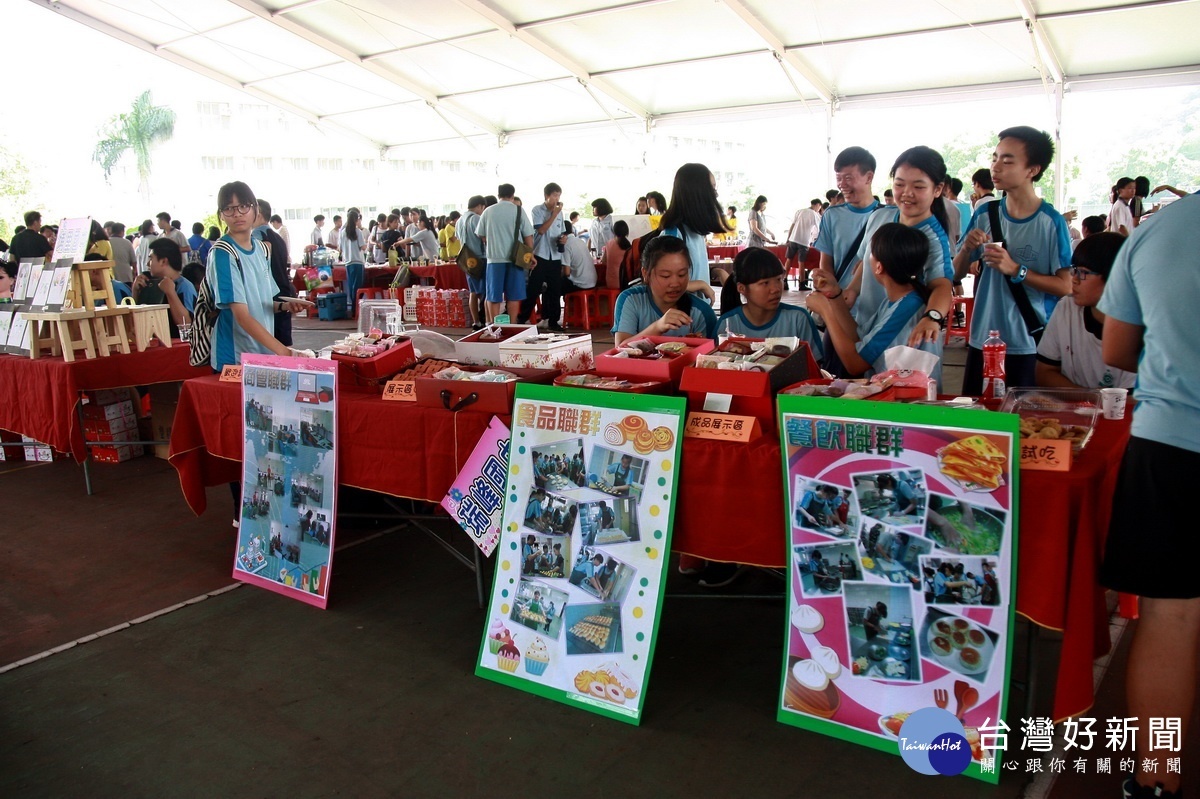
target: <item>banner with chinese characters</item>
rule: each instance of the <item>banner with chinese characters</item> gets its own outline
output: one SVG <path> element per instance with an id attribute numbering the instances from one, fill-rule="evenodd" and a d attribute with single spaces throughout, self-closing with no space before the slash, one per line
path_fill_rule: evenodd
<path id="1" fill-rule="evenodd" d="M 440 504 L 463 529 L 487 557 L 491 555 L 500 539 L 503 498 L 507 477 L 510 430 L 497 417 L 493 418 L 449 491 Z"/>
<path id="2" fill-rule="evenodd" d="M 952 729 L 925 731 L 926 736 L 952 732 L 964 739 L 958 772 L 996 783 L 1008 696 L 1017 542 L 1018 416 L 984 411 L 824 398 L 780 396 L 779 406 L 790 557 L 788 619 L 778 720 L 885 751 L 900 752 L 915 769 L 903 744 L 922 736 L 901 728 L 915 712 L 932 707 L 944 712 L 921 715 Z M 921 749 L 926 767 L 934 755 Z"/>
<path id="3" fill-rule="evenodd" d="M 327 603 L 334 545 L 337 488 L 336 459 L 337 401 L 337 365 L 335 361 L 247 354 L 242 359 L 244 446 L 240 525 L 233 577 L 325 609 Z"/>
<path id="4" fill-rule="evenodd" d="M 476 675 L 634 725 L 640 722 L 658 627 L 677 491 L 685 399 L 521 383 L 516 393 L 498 560 Z"/>

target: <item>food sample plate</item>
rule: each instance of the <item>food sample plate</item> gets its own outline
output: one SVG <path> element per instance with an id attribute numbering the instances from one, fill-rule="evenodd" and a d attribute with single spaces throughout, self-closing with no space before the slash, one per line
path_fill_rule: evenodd
<path id="1" fill-rule="evenodd" d="M 926 632 L 926 640 L 934 660 L 945 667 L 963 674 L 976 674 L 986 670 L 991 662 L 995 647 L 991 637 L 984 629 L 969 619 L 947 616 L 931 623 Z"/>
<path id="2" fill-rule="evenodd" d="M 1070 440 L 1074 451 L 1081 451 L 1091 438 L 1097 418 L 1101 412 L 1100 395 L 1098 389 L 1012 389 L 1006 396 L 1000 411 L 1018 414 L 1021 418 L 1020 437 L 1029 439 Z"/>

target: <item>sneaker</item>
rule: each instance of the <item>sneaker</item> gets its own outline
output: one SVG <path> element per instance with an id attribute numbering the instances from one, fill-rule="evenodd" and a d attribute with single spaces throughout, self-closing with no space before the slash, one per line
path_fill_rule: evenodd
<path id="1" fill-rule="evenodd" d="M 540 319 L 537 324 L 537 328 L 543 330 L 547 329 L 549 323 L 544 319 Z"/>
<path id="2" fill-rule="evenodd" d="M 232 524 L 233 528 L 238 529 L 240 529 L 240 520 L 236 519 L 232 519 Z"/>
<path id="3" fill-rule="evenodd" d="M 557 322 L 550 322 L 545 326 L 549 331 L 557 333 L 565 333 L 565 329 Z"/>
<path id="4" fill-rule="evenodd" d="M 477 322 L 472 324 L 471 329 L 474 331 L 478 331 L 484 329 L 485 325 Z"/>
<path id="5" fill-rule="evenodd" d="M 708 565 L 699 581 L 699 585 L 708 588 L 717 588 L 729 585 L 750 568 L 742 564 L 713 562 Z"/>

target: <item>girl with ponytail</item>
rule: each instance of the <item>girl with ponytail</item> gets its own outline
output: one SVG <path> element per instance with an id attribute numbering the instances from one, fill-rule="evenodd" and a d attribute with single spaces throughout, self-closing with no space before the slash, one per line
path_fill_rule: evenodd
<path id="1" fill-rule="evenodd" d="M 820 360 L 823 356 L 820 331 L 807 309 L 781 302 L 784 285 L 784 269 L 777 256 L 771 251 L 761 248 L 747 248 L 739 253 L 733 262 L 733 272 L 723 285 L 721 296 L 722 314 L 718 322 L 718 335 L 734 335 L 753 338 L 765 338 L 795 336 L 809 344 L 815 359 Z"/>
<path id="2" fill-rule="evenodd" d="M 808 308 L 824 318 L 838 356 L 851 376 L 869 376 L 885 370 L 884 354 L 888 349 L 907 343 L 922 318 L 922 309 L 930 299 L 930 291 L 922 279 L 930 248 L 929 238 L 920 229 L 891 221 L 879 227 L 871 237 L 866 267 L 884 291 L 885 300 L 870 316 L 857 323 L 840 297 L 841 288 L 833 296 L 815 290 L 807 298 Z M 932 343 L 925 343 L 919 348 L 932 352 Z"/>
<path id="3" fill-rule="evenodd" d="M 1134 220 L 1129 204 L 1136 192 L 1136 182 L 1131 178 L 1122 176 L 1111 189 L 1111 199 L 1112 205 L 1107 222 L 1109 231 L 1119 233 L 1124 236 L 1128 236 L 1134 229 Z"/>

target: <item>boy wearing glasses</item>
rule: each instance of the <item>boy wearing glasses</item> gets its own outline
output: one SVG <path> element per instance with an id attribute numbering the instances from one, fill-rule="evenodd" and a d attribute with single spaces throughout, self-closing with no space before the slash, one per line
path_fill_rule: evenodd
<path id="1" fill-rule="evenodd" d="M 1073 253 L 1070 270 L 1072 281 L 1071 302 L 1059 302 L 1049 321 L 1037 351 L 1036 380 L 1038 386 L 1074 388 L 1134 388 L 1137 375 L 1105 364 L 1102 357 L 1102 337 L 1105 315 L 1096 308 L 1103 294 L 1106 280 L 1125 237 L 1107 232 L 1091 235 L 1081 241 Z"/>

